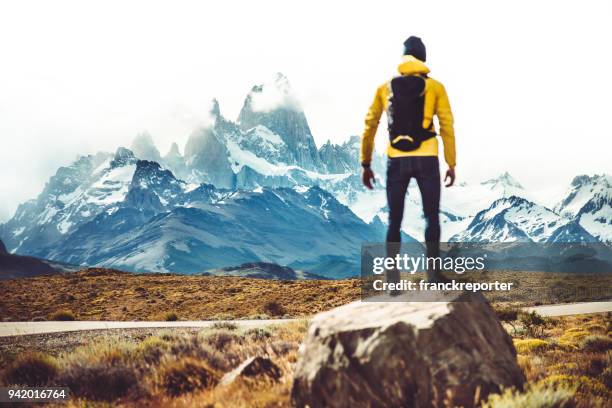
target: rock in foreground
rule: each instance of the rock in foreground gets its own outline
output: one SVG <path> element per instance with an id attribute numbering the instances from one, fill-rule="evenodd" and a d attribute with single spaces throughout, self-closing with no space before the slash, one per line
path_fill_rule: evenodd
<path id="1" fill-rule="evenodd" d="M 453 294 L 438 302 L 354 302 L 317 315 L 312 322 L 296 368 L 292 393 L 293 403 L 299 407 L 417 407 L 474 406 L 475 399 L 484 399 L 489 393 L 498 391 L 501 385 L 521 387 L 525 380 L 523 374 L 516 361 L 516 352 L 509 336 L 502 327 L 491 308 L 478 294 Z"/>

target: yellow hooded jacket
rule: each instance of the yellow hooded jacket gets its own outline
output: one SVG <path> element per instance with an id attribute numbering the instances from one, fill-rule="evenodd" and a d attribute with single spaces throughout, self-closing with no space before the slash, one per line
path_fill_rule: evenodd
<path id="1" fill-rule="evenodd" d="M 433 121 L 434 114 L 438 117 L 440 128 L 440 135 L 443 141 L 445 160 L 449 167 L 454 167 L 456 163 L 455 138 L 453 125 L 454 121 L 446 90 L 440 82 L 428 77 L 426 81 L 424 107 L 423 128 L 435 131 Z M 362 135 L 361 152 L 361 164 L 370 164 L 374 147 L 374 140 L 382 112 L 387 111 L 390 93 L 390 80 L 378 88 L 374 99 L 365 118 L 365 128 Z M 438 138 L 433 137 L 424 141 L 418 149 L 406 152 L 394 148 L 389 145 L 387 149 L 387 157 L 424 156 L 438 156 Z M 417 75 L 428 74 L 430 71 L 423 62 L 412 56 L 404 56 L 398 67 L 399 73 L 403 75 Z"/>

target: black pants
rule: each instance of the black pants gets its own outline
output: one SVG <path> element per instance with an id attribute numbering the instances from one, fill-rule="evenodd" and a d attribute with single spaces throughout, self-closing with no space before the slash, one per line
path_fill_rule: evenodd
<path id="1" fill-rule="evenodd" d="M 410 157 L 389 158 L 388 163 L 386 185 L 389 214 L 389 225 L 386 239 L 387 243 L 401 243 L 401 225 L 403 217 L 405 199 L 408 186 L 412 178 L 416 179 L 422 198 L 424 216 L 426 221 L 425 240 L 427 247 L 428 256 L 437 256 L 439 246 L 440 234 L 439 212 L 440 192 L 440 177 L 439 162 L 437 156 L 414 156 Z"/>

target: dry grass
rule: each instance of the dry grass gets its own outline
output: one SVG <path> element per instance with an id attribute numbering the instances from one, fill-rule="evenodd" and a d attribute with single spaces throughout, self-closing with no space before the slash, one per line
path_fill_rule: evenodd
<path id="1" fill-rule="evenodd" d="M 527 337 L 527 330 L 516 329 L 518 333 L 525 333 L 515 337 L 514 341 L 518 354 L 518 361 L 524 372 L 529 383 L 533 385 L 532 389 L 523 394 L 505 395 L 505 402 L 500 399 L 496 407 L 524 406 L 545 407 L 607 407 L 612 405 L 612 339 L 610 335 L 612 327 L 612 314 L 604 314 L 573 316 L 545 319 L 547 323 L 542 330 L 540 338 Z M 519 401 L 543 401 L 540 405 L 521 405 Z M 565 401 L 556 405 L 546 405 L 544 401 L 552 401 L 558 399 Z M 517 401 L 515 405 L 506 405 L 513 397 Z M 524 395 L 532 392 L 533 396 Z M 571 398 L 566 398 L 569 391 Z M 562 390 L 559 394 L 554 390 Z"/>
<path id="2" fill-rule="evenodd" d="M 307 319 L 265 327 L 244 329 L 231 325 L 224 324 L 198 331 L 164 330 L 142 337 L 99 336 L 97 340 L 58 354 L 56 358 L 36 352 L 34 361 L 52 361 L 53 369 L 46 382 L 23 375 L 19 381 L 26 384 L 31 382 L 72 386 L 76 398 L 67 406 L 132 406 L 177 407 L 203 406 L 217 407 L 289 407 L 291 383 L 299 345 L 305 336 L 308 324 Z M 612 330 L 612 317 L 609 313 L 548 319 L 540 338 L 529 337 L 521 323 L 517 321 L 514 339 L 518 352 L 518 361 L 529 383 L 524 391 L 506 390 L 500 395 L 490 397 L 485 406 L 498 408 L 607 407 L 612 405 L 612 352 L 609 341 Z M 241 379 L 228 385 L 219 385 L 220 378 L 251 356 L 269 357 L 280 369 L 281 377 L 276 381 L 266 377 Z M 32 366 L 29 353 L 9 361 L 8 367 Z M 563 344 L 562 338 L 571 343 Z"/>
<path id="3" fill-rule="evenodd" d="M 58 372 L 59 367 L 56 359 L 51 356 L 38 352 L 29 352 L 19 356 L 13 361 L 5 367 L 0 377 L 3 384 L 29 384 L 33 386 L 40 386 L 48 384 L 54 380 Z"/>
<path id="4" fill-rule="evenodd" d="M 327 281 L 284 281 L 246 278 L 156 274 L 134 274 L 113 270 L 93 268 L 76 273 L 1 281 L 0 290 L 0 308 L 4 320 L 14 321 L 74 319 L 85 320 L 203 320 L 262 319 L 282 317 L 306 317 L 361 298 L 362 281 L 358 279 Z M 458 280 L 515 282 L 512 292 L 490 292 L 485 294 L 493 302 L 510 307 L 577 301 L 599 300 L 612 297 L 612 275 L 508 272 L 500 271 L 458 276 L 451 276 Z M 405 278 L 420 280 L 423 276 L 413 275 Z"/>
<path id="5" fill-rule="evenodd" d="M 360 297 L 359 279 L 335 281 L 281 281 L 245 278 L 154 274 L 136 274 L 103 269 L 89 269 L 77 273 L 2 281 L 0 288 L 0 307 L 3 319 L 13 321 L 26 321 L 48 317 L 57 311 L 68 310 L 80 320 L 166 320 L 170 319 L 191 320 L 227 320 L 243 318 L 263 318 L 308 316 L 355 300 Z"/>

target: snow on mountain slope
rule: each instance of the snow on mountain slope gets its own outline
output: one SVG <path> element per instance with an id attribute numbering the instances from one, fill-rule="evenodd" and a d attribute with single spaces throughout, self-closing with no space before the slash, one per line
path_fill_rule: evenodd
<path id="1" fill-rule="evenodd" d="M 591 176 L 585 175 L 578 176 L 573 179 L 569 188 L 566 192 L 565 197 L 555 205 L 554 210 L 563 215 L 570 217 L 575 217 L 580 211 L 596 194 L 604 197 L 612 195 L 612 176 L 604 175 Z"/>
<path id="2" fill-rule="evenodd" d="M 520 197 L 512 196 L 498 199 L 488 208 L 479 212 L 470 223 L 466 230 L 457 234 L 450 239 L 455 242 L 593 242 L 597 240 L 580 226 L 548 209 Z"/>
<path id="3" fill-rule="evenodd" d="M 584 175 L 575 177 L 571 185 L 564 198 L 557 203 L 555 210 L 566 217 L 575 220 L 590 233 L 604 242 L 612 242 L 612 177 L 606 174 L 590 176 Z"/>
<path id="4" fill-rule="evenodd" d="M 129 150 L 120 147 L 115 154 L 100 153 L 94 156 L 83 156 L 69 167 L 61 167 L 49 181 L 38 197 L 19 206 L 13 218 L 0 227 L 0 234 L 5 240 L 10 251 L 28 254 L 34 249 L 58 240 L 63 235 L 73 231 L 76 226 L 94 217 L 99 213 L 121 201 L 126 197 L 135 169 L 137 160 Z"/>
<path id="5" fill-rule="evenodd" d="M 237 123 L 244 132 L 259 125 L 265 127 L 280 137 L 287 147 L 286 163 L 297 165 L 307 170 L 316 171 L 322 171 L 320 158 L 308 122 L 297 97 L 286 77 L 279 73 L 272 81 L 259 85 L 254 86 L 248 94 L 238 117 Z"/>
<path id="6" fill-rule="evenodd" d="M 384 229 L 364 223 L 330 194 L 317 187 L 310 187 L 301 192 L 284 188 L 275 189 L 263 188 L 253 191 L 237 190 L 208 195 L 202 200 L 187 198 L 176 201 L 182 204 L 165 211 L 147 215 L 140 207 L 132 208 L 126 202 L 115 212 L 104 212 L 53 246 L 42 251 L 41 256 L 73 262 L 139 271 L 167 271 L 194 273 L 209 269 L 257 261 L 278 263 L 284 265 L 296 262 L 309 262 L 315 264 L 320 257 L 336 257 L 353 268 L 345 270 L 345 274 L 357 274 L 361 243 L 371 239 L 379 242 L 384 236 Z M 330 277 L 329 271 L 315 269 L 311 271 Z"/>

